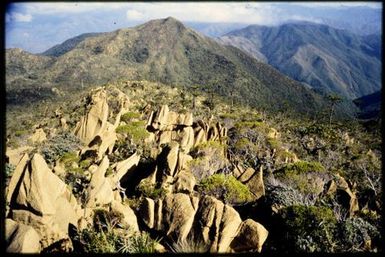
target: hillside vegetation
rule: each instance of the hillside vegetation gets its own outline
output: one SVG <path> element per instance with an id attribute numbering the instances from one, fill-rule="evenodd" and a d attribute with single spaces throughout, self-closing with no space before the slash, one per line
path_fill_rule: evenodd
<path id="1" fill-rule="evenodd" d="M 7 49 L 6 54 L 6 70 L 7 102 L 12 105 L 21 105 L 33 101 L 56 97 L 93 84 L 100 84 L 116 81 L 120 79 L 139 80 L 144 79 L 155 82 L 161 82 L 169 85 L 190 87 L 201 87 L 208 92 L 212 92 L 252 106 L 269 110 L 291 110 L 297 115 L 303 115 L 314 116 L 329 110 L 330 104 L 325 97 L 280 73 L 269 65 L 259 62 L 235 47 L 222 46 L 213 40 L 198 33 L 184 26 L 181 22 L 170 17 L 166 19 L 153 20 L 133 28 L 122 29 L 107 33 L 87 34 L 76 37 L 54 47 L 39 55 L 30 54 L 19 49 Z M 351 118 L 357 108 L 349 101 L 345 101 L 335 107 L 335 117 L 344 118 Z"/>
<path id="2" fill-rule="evenodd" d="M 77 91 L 60 99 L 16 107 L 7 113 L 7 200 L 6 221 L 9 251 L 98 253 L 205 252 L 250 252 L 277 253 L 328 252 L 374 252 L 382 250 L 381 221 L 383 210 L 381 202 L 381 141 L 379 128 L 368 132 L 358 122 L 342 123 L 327 118 L 323 121 L 302 117 L 290 118 L 283 112 L 268 113 L 251 107 L 246 104 L 203 91 L 140 80 L 142 81 L 120 81 Z"/>

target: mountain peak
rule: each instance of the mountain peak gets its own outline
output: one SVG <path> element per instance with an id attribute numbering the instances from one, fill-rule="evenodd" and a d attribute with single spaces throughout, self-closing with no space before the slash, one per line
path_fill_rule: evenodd
<path id="1" fill-rule="evenodd" d="M 169 17 L 161 19 L 155 19 L 143 24 L 143 28 L 148 29 L 148 28 L 151 29 L 157 28 L 158 29 L 175 30 L 179 32 L 186 30 L 186 28 L 184 24 L 180 21 L 173 17 L 169 16 Z"/>

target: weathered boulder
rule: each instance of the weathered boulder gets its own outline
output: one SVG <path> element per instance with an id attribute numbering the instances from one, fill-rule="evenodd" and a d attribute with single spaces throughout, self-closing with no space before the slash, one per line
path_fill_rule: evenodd
<path id="1" fill-rule="evenodd" d="M 165 162 L 164 173 L 170 176 L 173 176 L 175 173 L 177 165 L 179 149 L 179 144 L 176 142 L 171 142 L 169 146 L 165 147 L 163 150 L 164 153 L 167 154 Z"/>
<path id="2" fill-rule="evenodd" d="M 252 168 L 251 167 L 247 168 L 239 177 L 238 180 L 242 182 L 243 183 L 247 182 L 255 173 L 255 170 Z"/>
<path id="3" fill-rule="evenodd" d="M 160 131 L 158 135 L 159 139 L 157 140 L 159 144 L 159 145 L 168 143 L 172 141 L 172 131 L 168 130 L 166 131 Z"/>
<path id="4" fill-rule="evenodd" d="M 265 195 L 265 190 L 263 178 L 263 167 L 261 164 L 259 171 L 254 173 L 249 180 L 245 183 L 248 187 L 253 195 L 254 196 L 254 200 L 256 200 Z"/>
<path id="5" fill-rule="evenodd" d="M 99 146 L 96 147 L 97 151 L 97 156 L 98 154 L 97 160 L 101 160 L 106 152 L 108 153 L 106 154 L 112 153 L 113 148 L 117 139 L 117 136 L 115 130 L 115 126 L 107 122 L 104 130 L 100 132 L 99 133 L 96 137 L 100 137 L 100 140 L 92 140 L 89 146 L 90 147 L 92 148 L 94 146 L 93 142 L 97 142 L 94 144 Z"/>
<path id="6" fill-rule="evenodd" d="M 185 153 L 181 151 L 179 151 L 178 158 L 177 167 L 177 171 L 186 170 L 188 169 L 188 163 L 192 160 L 193 160 L 192 156 Z"/>
<path id="7" fill-rule="evenodd" d="M 139 208 L 139 215 L 144 222 L 150 229 L 154 228 L 155 207 L 155 203 L 153 199 L 149 198 L 145 198 L 141 203 L 140 207 Z"/>
<path id="8" fill-rule="evenodd" d="M 41 249 L 40 242 L 40 236 L 33 227 L 22 224 L 16 222 L 11 219 L 5 219 L 5 232 L 6 248 L 7 246 L 6 252 L 11 253 L 25 253 L 29 254 L 36 253 L 40 253 Z"/>
<path id="9" fill-rule="evenodd" d="M 196 238 L 198 240 L 200 240 L 206 244 L 211 246 L 210 251 L 215 252 L 217 248 L 220 231 L 220 226 L 223 213 L 224 205 L 222 202 L 211 196 L 205 196 L 200 200 L 199 205 L 194 222 L 192 233 Z"/>
<path id="10" fill-rule="evenodd" d="M 42 156 L 35 154 L 30 162 L 28 162 L 27 155 L 23 157 L 16 169 L 9 185 L 7 199 L 10 204 L 10 217 L 14 220 L 23 224 L 32 226 L 39 234 L 42 240 L 42 247 L 44 248 L 57 241 L 68 237 L 68 227 L 70 223 L 76 226 L 79 218 L 80 207 L 66 184 L 57 177 L 48 167 Z"/>
<path id="11" fill-rule="evenodd" d="M 337 185 L 333 179 L 330 180 L 326 183 L 324 187 L 324 192 L 322 192 L 326 195 L 335 195 L 335 194 L 337 191 Z"/>
<path id="12" fill-rule="evenodd" d="M 113 191 L 113 187 L 110 182 L 111 181 L 104 176 L 109 166 L 109 161 L 107 156 L 105 156 L 100 164 L 98 168 L 93 174 L 87 191 L 88 193 L 88 200 L 86 204 L 87 207 L 95 207 L 100 206 L 111 203 L 114 198 Z"/>
<path id="13" fill-rule="evenodd" d="M 25 146 L 14 149 L 11 149 L 7 147 L 6 152 L 6 157 L 9 163 L 15 166 L 17 165 L 25 153 L 31 152 L 29 151 L 33 149 L 33 148 L 29 146 Z"/>
<path id="14" fill-rule="evenodd" d="M 358 200 L 354 192 L 353 193 L 351 189 L 349 186 L 348 182 L 341 176 L 337 174 L 336 176 L 337 192 L 337 197 L 341 202 L 341 203 L 348 211 L 350 216 L 353 216 L 355 212 L 359 211 L 359 207 Z"/>
<path id="15" fill-rule="evenodd" d="M 166 197 L 163 202 L 162 215 L 162 228 L 167 233 L 165 234 L 171 238 L 182 240 L 186 239 L 187 236 L 192 226 L 194 219 L 195 211 L 191 201 L 189 195 L 181 193 L 171 194 Z"/>
<path id="16" fill-rule="evenodd" d="M 151 119 L 152 117 L 152 121 L 147 123 L 150 123 L 153 129 L 158 130 L 164 130 L 168 120 L 169 109 L 167 105 L 162 105 L 160 109 L 155 114 L 150 116 Z"/>
<path id="17" fill-rule="evenodd" d="M 237 231 L 239 227 L 242 222 L 240 216 L 236 210 L 228 205 L 225 205 L 224 208 L 223 215 L 221 221 L 221 231 L 219 235 L 217 250 L 220 254 L 221 253 L 229 252 L 229 248 L 230 244 L 236 235 Z"/>
<path id="18" fill-rule="evenodd" d="M 263 225 L 251 219 L 246 219 L 248 220 L 243 221 L 238 230 L 236 236 L 233 240 L 230 245 L 231 249 L 235 252 L 256 251 L 261 252 L 264 243 L 268 236 L 268 232 Z"/>
<path id="19" fill-rule="evenodd" d="M 194 145 L 194 131 L 192 127 L 184 127 L 182 133 L 181 148 L 184 152 L 188 153 L 190 150 Z"/>
<path id="20" fill-rule="evenodd" d="M 109 111 L 109 107 L 108 107 L 106 91 L 104 89 L 98 88 L 93 93 L 91 97 L 90 109 L 87 114 L 82 117 L 75 128 L 74 134 L 86 144 L 88 145 L 95 137 L 97 135 L 105 129 L 107 122 Z"/>
<path id="21" fill-rule="evenodd" d="M 196 181 L 195 176 L 190 172 L 186 170 L 181 170 L 178 174 L 175 179 L 175 182 L 173 186 L 173 191 L 176 192 L 193 192 Z"/>
<path id="22" fill-rule="evenodd" d="M 237 164 L 236 166 L 235 164 L 233 171 L 233 175 L 235 178 L 240 179 L 240 177 L 245 171 L 241 165 Z"/>
<path id="23" fill-rule="evenodd" d="M 139 232 L 139 228 L 136 215 L 135 214 L 133 210 L 127 205 L 123 205 L 121 202 L 113 200 L 111 204 L 111 210 L 119 213 L 122 214 L 123 218 L 123 221 L 125 224 L 127 226 L 135 232 Z"/>
<path id="24" fill-rule="evenodd" d="M 67 130 L 68 128 L 67 122 L 65 118 L 60 118 L 60 126 L 63 130 Z"/>
<path id="25" fill-rule="evenodd" d="M 204 129 L 203 128 L 199 128 L 195 133 L 194 147 L 200 144 L 207 142 L 207 135 Z"/>
<path id="26" fill-rule="evenodd" d="M 115 186 L 118 182 L 123 183 L 128 180 L 134 176 L 135 168 L 137 167 L 140 160 L 140 156 L 136 153 L 135 153 L 127 159 L 119 162 L 115 165 L 115 173 L 111 178 L 111 184 Z"/>
<path id="27" fill-rule="evenodd" d="M 46 140 L 47 138 L 46 139 L 46 134 L 42 128 L 38 128 L 40 129 L 36 129 L 34 133 L 29 138 L 29 140 L 33 143 L 40 143 Z"/>
<path id="28" fill-rule="evenodd" d="M 280 137 L 280 133 L 275 129 L 274 128 L 270 128 L 267 134 L 267 137 L 273 139 L 278 139 Z"/>

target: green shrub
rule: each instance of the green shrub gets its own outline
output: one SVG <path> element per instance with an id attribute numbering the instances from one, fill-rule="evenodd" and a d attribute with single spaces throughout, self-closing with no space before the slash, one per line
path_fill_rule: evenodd
<path id="1" fill-rule="evenodd" d="M 330 208 L 324 207 L 308 206 L 296 205 L 294 206 L 290 206 L 281 210 L 280 215 L 281 221 L 283 226 L 281 235 L 284 239 L 285 244 L 280 246 L 287 247 L 288 252 L 333 252 L 336 244 L 336 240 L 335 238 L 337 221 L 332 210 Z"/>
<path id="2" fill-rule="evenodd" d="M 277 139 L 273 138 L 269 138 L 268 137 L 267 142 L 270 147 L 270 148 L 275 149 L 279 149 L 281 146 L 281 144 Z"/>
<path id="3" fill-rule="evenodd" d="M 118 220 L 122 218 L 114 212 L 110 213 L 105 210 L 100 209 L 96 211 L 94 218 L 94 227 L 89 227 L 81 231 L 79 235 L 80 241 L 83 243 L 84 247 L 83 251 L 87 253 L 154 253 L 158 240 L 152 240 L 148 233 L 143 232 L 141 233 L 133 233 L 130 229 L 126 230 L 117 230 Z"/>
<path id="4" fill-rule="evenodd" d="M 359 251 L 365 251 L 365 243 L 371 240 L 375 239 L 380 236 L 379 230 L 375 227 L 361 218 L 357 217 L 352 217 L 347 219 L 340 224 L 340 234 L 339 234 L 341 249 L 339 250 L 352 252 Z"/>
<path id="5" fill-rule="evenodd" d="M 198 186 L 198 190 L 201 194 L 206 195 L 211 195 L 217 198 L 222 200 L 227 203 L 234 204 L 246 202 L 251 200 L 252 195 L 247 186 L 238 181 L 236 178 L 231 175 L 215 174 L 201 180 Z"/>
<path id="6" fill-rule="evenodd" d="M 146 121 L 136 121 L 134 122 L 130 122 L 130 123 L 126 125 L 122 125 L 118 127 L 117 127 L 116 131 L 117 133 L 126 134 L 130 136 L 132 140 L 136 143 L 141 143 L 149 134 L 145 128 Z"/>
<path id="7" fill-rule="evenodd" d="M 155 253 L 156 251 L 156 246 L 159 242 L 159 240 L 157 239 L 153 240 L 147 232 L 141 232 L 140 234 L 136 233 L 131 235 L 127 238 L 124 238 L 122 247 L 120 247 L 118 251 L 124 253 Z"/>
<path id="8" fill-rule="evenodd" d="M 298 161 L 298 162 L 288 164 L 283 167 L 282 171 L 286 174 L 302 174 L 310 172 L 324 172 L 325 170 L 321 163 L 317 162 Z"/>
<path id="9" fill-rule="evenodd" d="M 121 117 L 121 121 L 123 121 L 127 123 L 131 121 L 133 119 L 137 119 L 141 117 L 141 114 L 136 112 L 128 112 L 124 114 Z"/>
<path id="10" fill-rule="evenodd" d="M 299 191 L 289 186 L 285 185 L 278 185 L 276 186 L 266 185 L 266 203 L 267 203 L 271 206 L 278 205 L 276 206 L 282 207 L 286 207 L 294 205 L 306 205 L 310 204 L 305 200 L 307 200 Z"/>
<path id="11" fill-rule="evenodd" d="M 87 228 L 82 230 L 80 234 L 80 238 L 84 243 L 84 251 L 87 253 L 116 253 L 122 246 L 121 239 L 121 235 L 117 234 L 113 229 L 111 229 L 105 232 L 103 231 L 96 231 L 91 228 Z"/>
<path id="12" fill-rule="evenodd" d="M 41 152 L 44 158 L 47 162 L 52 164 L 53 163 L 57 160 L 61 158 L 64 154 L 72 152 L 78 150 L 81 145 L 81 143 L 79 139 L 72 134 L 68 132 L 64 132 L 57 135 L 46 141 L 45 142 L 41 149 Z"/>
<path id="13" fill-rule="evenodd" d="M 186 237 L 188 238 L 182 240 L 178 239 L 177 241 L 172 243 L 170 247 L 171 252 L 176 253 L 206 253 L 210 250 L 210 245 L 199 239 L 195 239 L 194 237 L 190 236 Z"/>
<path id="14" fill-rule="evenodd" d="M 80 158 L 76 153 L 77 152 L 68 152 L 64 153 L 60 159 L 60 161 L 66 166 L 64 167 L 68 167 L 74 162 L 79 162 Z"/>
<path id="15" fill-rule="evenodd" d="M 259 128 L 257 127 L 263 128 L 267 126 L 262 122 L 260 121 L 240 121 L 242 122 L 237 122 L 235 125 L 235 126 L 237 129 L 242 128 Z"/>
<path id="16" fill-rule="evenodd" d="M 218 116 L 223 119 L 232 119 L 234 120 L 238 118 L 239 116 L 238 114 L 232 113 L 224 113 Z"/>
<path id="17" fill-rule="evenodd" d="M 227 164 L 227 160 L 224 155 L 225 150 L 225 146 L 219 142 L 211 140 L 200 144 L 193 148 L 190 153 L 194 159 L 189 162 L 189 166 L 192 173 L 198 181 L 209 176 L 213 174 L 217 171 L 225 168 Z"/>
<path id="18" fill-rule="evenodd" d="M 191 155 L 194 157 L 198 157 L 216 155 L 223 155 L 224 149 L 225 146 L 218 141 L 211 140 L 206 142 L 201 143 L 194 147 L 191 151 Z"/>
<path id="19" fill-rule="evenodd" d="M 16 167 L 17 166 L 12 165 L 14 164 L 6 163 L 5 166 L 5 175 L 6 177 L 10 177 L 12 176 L 14 171 Z"/>
<path id="20" fill-rule="evenodd" d="M 20 137 L 27 134 L 28 132 L 28 130 L 16 130 L 14 133 L 14 134 L 16 137 Z"/>
<path id="21" fill-rule="evenodd" d="M 322 187 L 322 183 L 318 183 L 323 179 L 319 177 L 319 173 L 324 173 L 325 171 L 324 167 L 318 162 L 297 161 L 299 162 L 287 164 L 282 168 L 275 173 L 276 177 L 298 189 L 301 193 L 310 194 L 316 194 L 320 193 L 323 189 Z"/>
<path id="22" fill-rule="evenodd" d="M 166 195 L 167 191 L 162 187 L 158 185 L 150 183 L 150 182 L 146 180 L 142 180 L 137 187 L 137 190 L 145 197 L 147 197 L 153 199 L 157 199 L 162 198 Z"/>

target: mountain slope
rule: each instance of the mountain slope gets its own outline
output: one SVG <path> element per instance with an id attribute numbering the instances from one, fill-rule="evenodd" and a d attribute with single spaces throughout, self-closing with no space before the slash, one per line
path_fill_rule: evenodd
<path id="1" fill-rule="evenodd" d="M 324 25 L 303 22 L 286 24 L 275 27 L 260 26 L 252 25 L 240 30 L 233 31 L 218 39 L 222 44 L 237 46 L 259 60 L 265 61 L 283 73 L 298 81 L 306 83 L 316 89 L 328 92 L 334 92 L 351 99 L 375 92 L 381 88 L 381 82 L 380 37 L 372 36 L 358 36 L 347 31 L 335 29 Z"/>
<path id="2" fill-rule="evenodd" d="M 358 113 L 358 117 L 362 119 L 376 119 L 380 117 L 381 117 L 381 91 L 380 91 L 375 92 L 375 93 L 358 98 L 353 101 L 360 109 L 360 112 Z"/>
<path id="3" fill-rule="evenodd" d="M 29 72 L 39 72 L 39 76 L 30 83 L 41 86 L 49 80 L 50 84 L 46 87 L 57 87 L 61 90 L 74 90 L 82 85 L 99 84 L 121 79 L 145 79 L 183 86 L 201 85 L 205 91 L 212 91 L 227 96 L 231 95 L 235 100 L 248 103 L 255 107 L 278 110 L 290 109 L 299 114 L 316 114 L 328 108 L 329 104 L 322 96 L 283 75 L 268 65 L 257 61 L 235 47 L 222 46 L 213 40 L 185 27 L 182 23 L 172 18 L 153 20 L 133 28 L 123 29 L 90 37 L 80 35 L 80 41 L 72 40 L 48 50 L 42 55 L 24 54 L 42 60 L 50 59 L 52 63 L 43 70 L 31 63 L 28 67 Z M 6 56 L 7 68 L 7 84 L 8 100 L 13 99 L 17 104 L 19 94 L 15 93 L 20 78 L 25 79 L 25 74 L 14 69 L 14 50 L 7 50 Z M 21 58 L 21 60 L 28 62 L 28 59 Z M 68 42 L 76 42 L 75 44 L 68 44 Z M 341 115 L 343 110 L 337 110 Z"/>

